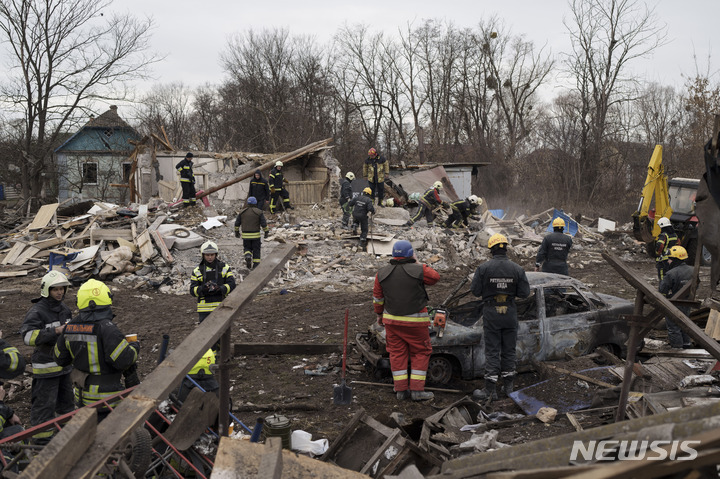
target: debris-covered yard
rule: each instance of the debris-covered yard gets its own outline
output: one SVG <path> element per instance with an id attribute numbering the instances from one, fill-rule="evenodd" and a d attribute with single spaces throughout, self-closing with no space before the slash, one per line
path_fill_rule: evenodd
<path id="1" fill-rule="evenodd" d="M 431 304 L 438 305 L 487 255 L 485 245 L 491 233 L 502 231 L 512 240 L 511 257 L 531 272 L 541 235 L 551 218 L 551 210 L 511 220 L 500 220 L 486 213 L 466 230 L 450 230 L 421 223 L 412 228 L 390 225 L 408 214 L 400 208 L 381 208 L 375 217 L 368 253 L 359 250 L 357 240 L 339 226 L 337 207 L 317 205 L 271 216 L 271 235 L 263 244 L 263 257 L 268 257 L 279 244 L 297 243 L 297 253 L 232 323 L 232 343 L 236 345 L 231 372 L 232 413 L 251 429 L 257 418 L 278 414 L 289 419 L 291 429 L 309 432 L 314 440 L 326 438 L 331 446 L 324 459 L 378 477 L 364 464 L 386 441 L 357 452 L 354 445 L 381 431 L 395 431 L 412 445 L 394 444 L 399 450 L 410 449 L 404 462 L 380 465 L 397 474 L 401 465 L 414 464 L 425 474 L 439 473 L 442 464 L 450 459 L 500 447 L 511 446 L 614 422 L 624 362 L 599 353 L 543 364 L 519 376 L 516 389 L 528 388 L 534 402 L 556 409 L 539 419 L 506 396 L 489 405 L 471 401 L 473 390 L 482 387 L 482 380 L 452 379 L 449 384 L 435 386 L 435 400 L 429 403 L 397 402 L 389 380 L 366 367 L 352 340 L 374 322 L 371 292 L 375 271 L 389 259 L 382 255 L 394 238 L 412 240 L 419 260 L 432 264 L 441 274 L 441 282 L 428 289 Z M 111 283 L 117 325 L 125 332 L 138 333 L 142 343 L 140 373 L 143 378 L 155 368 L 162 335 L 169 334 L 172 349 L 198 326 L 194 299 L 188 294 L 191 270 L 199 261 L 198 245 L 209 238 L 218 243 L 221 259 L 231 264 L 238 278 L 253 280 L 243 262 L 241 241 L 232 235 L 233 212 L 207 208 L 167 209 L 164 203 L 156 203 L 146 212 L 100 204 L 77 216 L 63 217 L 55 209 L 7 232 L 2 275 L 2 335 L 29 357 L 32 349 L 22 345 L 17 331 L 31 299 L 38 296 L 39 282 L 51 253 L 78 283 L 93 274 Z M 644 254 L 644 246 L 632 239 L 627 226 L 600 234 L 591 225 L 580 225 L 570 257 L 570 274 L 595 291 L 634 300 L 635 291 L 600 255 L 608 250 L 646 281 L 656 283 L 654 262 Z M 694 350 L 669 359 L 661 341 L 647 343 L 643 367 L 633 391 L 659 393 L 676 389 L 680 380 L 713 364 L 708 355 Z M 338 384 L 341 360 L 340 347 L 334 352 L 301 354 L 283 344 L 342 345 L 344 310 L 348 309 L 350 321 L 348 379 L 353 399 L 349 406 L 332 405 L 333 386 Z M 29 416 L 30 376 L 12 380 L 7 401 L 25 420 Z M 631 394 L 631 415 L 640 416 L 669 398 L 650 397 L 637 403 Z M 58 247 L 86 239 L 97 248 L 79 259 Z M 708 269 L 702 267 L 698 299 L 707 294 Z M 74 307 L 75 292 L 71 287 L 66 303 Z M 648 336 L 663 339 L 663 328 L 652 331 Z M 234 431 L 248 434 L 239 424 Z M 704 325 L 707 314 L 696 317 Z M 349 459 L 347 447 L 356 452 Z"/>

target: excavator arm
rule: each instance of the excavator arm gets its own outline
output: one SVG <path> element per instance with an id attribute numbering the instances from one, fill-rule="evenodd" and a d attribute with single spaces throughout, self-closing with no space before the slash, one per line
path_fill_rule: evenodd
<path id="1" fill-rule="evenodd" d="M 645 183 L 637 210 L 633 215 L 634 226 L 633 230 L 635 238 L 646 243 L 652 242 L 660 234 L 660 229 L 655 220 L 664 217 L 670 218 L 672 211 L 669 199 L 668 182 L 662 162 L 662 145 L 656 145 L 648 166 L 648 170 Z M 653 200 L 655 213 L 653 218 L 648 217 Z"/>

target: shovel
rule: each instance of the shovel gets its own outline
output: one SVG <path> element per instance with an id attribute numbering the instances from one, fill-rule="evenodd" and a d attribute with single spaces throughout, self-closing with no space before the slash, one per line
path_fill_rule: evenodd
<path id="1" fill-rule="evenodd" d="M 352 388 L 346 385 L 346 378 L 345 380 L 346 370 L 347 346 L 348 336 L 349 309 L 346 309 L 345 315 L 344 334 L 342 369 L 341 384 L 334 387 L 333 396 L 333 403 L 336 405 L 347 405 L 351 403 L 352 397 Z"/>

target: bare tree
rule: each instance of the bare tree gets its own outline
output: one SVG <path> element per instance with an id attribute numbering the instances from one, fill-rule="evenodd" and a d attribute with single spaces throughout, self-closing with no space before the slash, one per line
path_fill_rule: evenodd
<path id="1" fill-rule="evenodd" d="M 109 11 L 110 0 L 5 0 L 0 3 L 0 32 L 11 53 L 8 63 L 9 81 L 2 86 L 0 97 L 24 121 L 19 162 L 21 166 L 23 197 L 39 198 L 42 187 L 43 171 L 51 164 L 53 148 L 57 146 L 61 134 L 71 127 L 79 116 L 85 116 L 93 101 L 100 99 L 124 99 L 127 92 L 122 90 L 123 81 L 139 77 L 147 66 L 158 59 L 146 55 L 148 36 L 152 24 L 151 20 L 140 21 L 129 15 L 117 15 Z"/>
<path id="2" fill-rule="evenodd" d="M 580 113 L 581 127 L 581 184 L 576 192 L 576 200 L 591 202 L 598 192 L 594 187 L 598 184 L 596 180 L 603 170 L 604 150 L 606 143 L 606 130 L 608 115 L 612 107 L 618 103 L 632 100 L 634 82 L 627 69 L 633 60 L 647 55 L 665 42 L 665 25 L 659 23 L 652 9 L 637 0 L 571 0 L 571 18 L 564 20 L 572 41 L 572 52 L 566 54 L 565 63 L 568 72 L 574 80 L 582 105 Z"/>
<path id="3" fill-rule="evenodd" d="M 142 129 L 147 133 L 158 133 L 164 129 L 173 147 L 182 149 L 199 148 L 193 142 L 191 131 L 191 115 L 192 91 L 179 81 L 175 83 L 156 85 L 142 98 L 141 107 L 138 114 Z"/>

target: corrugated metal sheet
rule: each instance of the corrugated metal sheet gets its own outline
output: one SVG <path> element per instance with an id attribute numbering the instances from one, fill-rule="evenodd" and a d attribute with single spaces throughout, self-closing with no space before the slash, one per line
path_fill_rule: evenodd
<path id="1" fill-rule="evenodd" d="M 452 183 L 450 180 L 446 171 L 441 165 L 433 168 L 425 170 L 411 172 L 400 175 L 391 176 L 391 180 L 397 185 L 400 185 L 409 194 L 417 192 L 422 194 L 430 188 L 435 181 L 441 181 L 444 187 L 440 194 L 442 201 L 455 201 L 459 199 Z"/>

